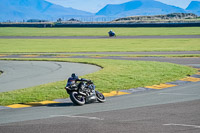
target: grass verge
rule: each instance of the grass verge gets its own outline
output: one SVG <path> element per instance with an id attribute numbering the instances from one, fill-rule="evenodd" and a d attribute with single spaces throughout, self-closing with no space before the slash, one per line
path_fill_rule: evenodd
<path id="1" fill-rule="evenodd" d="M 1 46 L 0 52 L 3 53 L 17 53 L 22 52 L 20 53 L 41 52 L 94 52 L 114 52 L 118 51 L 122 52 L 147 51 L 199 51 L 200 49 L 200 39 L 0 39 L 0 48 Z"/>
<path id="2" fill-rule="evenodd" d="M 111 29 L 116 32 L 117 36 L 130 36 L 147 35 L 151 36 L 152 35 L 200 35 L 200 27 L 167 27 L 147 28 L 101 28 L 41 28 L 36 28 L 8 27 L 1 27 L 0 30 L 0 36 L 106 36 L 108 35 L 108 31 Z"/>
<path id="3" fill-rule="evenodd" d="M 2 69 L 1 71 L 0 69 L 0 76 L 3 72 Z"/>
<path id="4" fill-rule="evenodd" d="M 90 59 L 60 59 L 53 58 L 49 59 L 22 59 L 25 60 L 39 60 L 58 61 L 75 62 L 95 64 L 104 68 L 97 72 L 83 76 L 85 78 L 93 80 L 99 91 L 104 92 L 109 92 L 114 90 L 118 90 L 134 88 L 139 87 L 145 87 L 143 86 L 158 84 L 172 81 L 177 80 L 186 76 L 194 74 L 196 71 L 195 69 L 188 67 L 169 63 L 153 62 L 136 61 L 116 60 Z M 47 100 L 51 100 L 59 98 L 64 98 L 68 97 L 68 96 L 64 89 L 63 89 L 66 83 L 66 79 L 65 81 L 61 81 L 28 88 L 7 92 L 0 93 L 0 105 L 8 105 L 18 103 L 26 103 Z"/>

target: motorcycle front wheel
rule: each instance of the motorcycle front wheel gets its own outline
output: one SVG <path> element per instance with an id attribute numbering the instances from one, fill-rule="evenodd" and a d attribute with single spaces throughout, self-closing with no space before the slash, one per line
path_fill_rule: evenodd
<path id="1" fill-rule="evenodd" d="M 85 97 L 79 94 L 77 93 L 79 92 L 74 91 L 70 93 L 70 98 L 73 103 L 77 105 L 84 105 L 85 103 Z"/>
<path id="2" fill-rule="evenodd" d="M 97 101 L 102 102 L 102 103 L 106 101 L 106 100 L 105 96 L 101 93 L 97 91 L 95 91 L 97 99 Z"/>

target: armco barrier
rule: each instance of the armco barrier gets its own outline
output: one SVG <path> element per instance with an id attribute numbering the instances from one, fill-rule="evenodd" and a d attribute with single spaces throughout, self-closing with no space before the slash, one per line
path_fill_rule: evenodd
<path id="1" fill-rule="evenodd" d="M 0 27 L 42 27 L 40 28 L 47 27 L 53 27 L 52 24 L 43 24 L 45 23 L 40 24 L 36 24 L 32 23 L 28 24 L 29 23 L 23 24 L 18 23 L 20 24 L 13 23 L 15 24 L 8 24 L 0 23 Z"/>
<path id="2" fill-rule="evenodd" d="M 50 23 L 46 24 L 42 23 L 43 24 L 32 24 L 34 23 L 26 24 L 28 23 L 24 24 L 6 24 L 0 23 L 0 27 L 38 27 L 42 28 L 47 27 L 200 27 L 200 22 L 198 23 L 136 23 L 138 24 L 134 23 L 118 23 L 112 24 L 108 23 L 104 24 L 106 23 L 101 24 L 103 23 L 94 23 L 96 24 L 90 23 L 86 23 L 70 24 L 61 24 L 63 23 L 49 24 Z"/>
<path id="3" fill-rule="evenodd" d="M 199 27 L 200 25 L 200 23 L 153 23 L 149 24 L 56 24 L 55 27 Z"/>

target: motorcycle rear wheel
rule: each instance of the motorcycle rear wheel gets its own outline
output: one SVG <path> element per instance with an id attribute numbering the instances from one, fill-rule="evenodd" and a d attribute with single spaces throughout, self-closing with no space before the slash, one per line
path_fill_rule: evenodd
<path id="1" fill-rule="evenodd" d="M 106 101 L 106 100 L 105 96 L 101 93 L 97 91 L 95 91 L 97 99 L 97 101 L 102 102 L 102 103 Z"/>
<path id="2" fill-rule="evenodd" d="M 85 103 L 85 97 L 79 94 L 77 93 L 79 92 L 74 91 L 70 93 L 70 98 L 73 103 L 77 105 L 84 105 Z"/>

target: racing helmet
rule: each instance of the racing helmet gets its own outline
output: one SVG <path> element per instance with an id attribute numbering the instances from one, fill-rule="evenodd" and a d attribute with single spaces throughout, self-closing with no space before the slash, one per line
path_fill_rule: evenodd
<path id="1" fill-rule="evenodd" d="M 71 77 L 74 79 L 78 79 L 78 76 L 74 73 L 72 73 Z"/>

